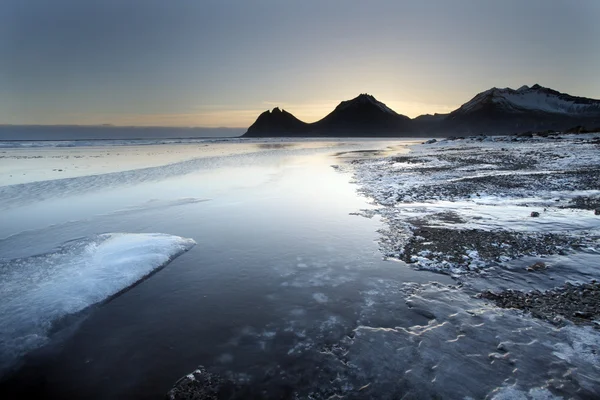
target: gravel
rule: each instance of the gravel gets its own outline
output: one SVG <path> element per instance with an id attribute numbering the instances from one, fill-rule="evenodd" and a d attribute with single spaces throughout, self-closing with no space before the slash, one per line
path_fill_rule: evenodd
<path id="1" fill-rule="evenodd" d="M 565 319 L 580 324 L 592 325 L 600 329 L 600 283 L 595 281 L 585 284 L 569 284 L 543 292 L 537 291 L 527 292 L 508 290 L 497 293 L 489 291 L 481 293 L 480 297 L 494 302 L 497 307 L 519 309 L 528 312 L 534 317 L 546 320 L 559 325 L 563 325 Z"/>

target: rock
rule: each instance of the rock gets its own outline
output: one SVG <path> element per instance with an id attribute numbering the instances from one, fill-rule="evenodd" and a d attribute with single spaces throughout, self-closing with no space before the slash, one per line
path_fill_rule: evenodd
<path id="1" fill-rule="evenodd" d="M 594 210 L 594 214 L 596 215 L 600 215 L 600 208 L 598 208 Z"/>
<path id="2" fill-rule="evenodd" d="M 539 217 L 540 215 L 540 213 L 538 212 L 533 211 L 535 212 L 531 212 L 530 216 L 533 217 Z"/>
<path id="3" fill-rule="evenodd" d="M 573 317 L 585 319 L 590 319 L 593 317 L 592 313 L 581 311 L 577 311 L 573 313 Z"/>
<path id="4" fill-rule="evenodd" d="M 526 270 L 531 272 L 548 269 L 545 263 L 541 262 L 537 262 L 527 267 Z"/>
<path id="5" fill-rule="evenodd" d="M 426 140 L 425 144 L 432 144 L 437 142 L 437 140 L 435 139 L 431 139 L 427 141 Z"/>

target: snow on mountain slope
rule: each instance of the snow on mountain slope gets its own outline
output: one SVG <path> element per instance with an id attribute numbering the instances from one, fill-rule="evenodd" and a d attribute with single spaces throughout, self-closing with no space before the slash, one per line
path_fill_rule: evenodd
<path id="1" fill-rule="evenodd" d="M 495 105 L 504 108 L 508 111 L 518 112 L 529 111 L 537 111 L 550 113 L 579 115 L 600 114 L 600 100 L 594 100 L 585 98 L 575 97 L 542 87 L 537 84 L 531 87 L 523 86 L 517 90 L 506 88 L 503 89 L 493 88 L 478 94 L 470 101 L 461 106 L 459 111 L 464 112 L 470 112 L 475 111 L 487 105 Z"/>

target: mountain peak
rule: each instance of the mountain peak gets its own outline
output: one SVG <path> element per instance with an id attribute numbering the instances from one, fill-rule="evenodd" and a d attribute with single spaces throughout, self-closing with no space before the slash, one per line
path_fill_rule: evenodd
<path id="1" fill-rule="evenodd" d="M 361 93 L 354 99 L 357 100 L 363 100 L 378 101 L 373 97 L 375 96 L 370 95 L 367 93 Z"/>
<path id="2" fill-rule="evenodd" d="M 307 124 L 299 120 L 294 116 L 288 112 L 278 107 L 276 107 L 260 114 L 255 123 L 250 126 L 247 133 L 251 136 L 257 132 L 259 136 L 264 135 L 297 134 L 302 132 L 306 129 Z"/>
<path id="3" fill-rule="evenodd" d="M 366 93 L 361 93 L 356 97 L 350 100 L 343 101 L 337 106 L 335 110 L 340 111 L 345 110 L 351 108 L 365 106 L 374 106 L 382 112 L 389 114 L 396 115 L 400 115 L 388 107 L 383 103 L 379 101 L 373 96 Z"/>

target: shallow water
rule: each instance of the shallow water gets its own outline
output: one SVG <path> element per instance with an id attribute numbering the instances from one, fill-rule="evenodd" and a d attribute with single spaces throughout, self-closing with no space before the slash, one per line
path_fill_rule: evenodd
<path id="1" fill-rule="evenodd" d="M 483 289 L 544 289 L 565 281 L 587 281 L 597 275 L 595 250 L 543 258 L 550 268 L 534 275 L 523 273 L 524 267 L 538 260 L 532 257 L 509 261 L 478 276 L 464 276 L 460 288 L 448 276 L 416 270 L 402 262 L 382 259 L 378 231 L 386 229 L 367 198 L 359 196 L 348 160 L 406 152 L 409 141 L 339 141 L 237 140 L 221 143 L 79 146 L 73 153 L 53 146 L 7 149 L 0 161 L 0 250 L 2 277 L 0 293 L 13 299 L 4 309 L 12 328 L 0 332 L 0 347 L 4 361 L 13 366 L 0 386 L 4 398 L 32 395 L 41 398 L 162 398 L 175 381 L 200 365 L 246 389 L 249 398 L 348 398 L 443 398 L 552 399 L 557 394 L 575 398 L 591 398 L 600 393 L 600 336 L 593 328 L 568 325 L 560 328 L 517 311 L 500 309 L 473 296 Z M 506 199 L 502 209 L 487 204 L 494 199 L 482 196 L 476 203 L 441 201 L 400 205 L 393 211 L 405 217 L 454 212 L 453 227 L 494 229 L 508 225 L 532 231 L 593 229 L 598 223 L 576 210 L 555 211 L 533 221 Z M 399 185 L 383 180 L 376 170 L 369 176 L 382 198 Z M 119 239 L 108 248 L 82 253 L 80 248 L 106 237 Z M 39 338 L 14 351 L 14 340 L 34 333 Z M 430 224 L 446 226 L 449 220 L 432 218 Z"/>
<path id="2" fill-rule="evenodd" d="M 91 277 L 64 266 L 85 262 L 75 251 L 65 254 L 64 244 L 106 233 L 158 233 L 193 239 L 198 244 L 146 280 L 110 301 L 92 308 L 57 334 L 50 320 L 41 328 L 54 344 L 34 350 L 40 345 L 33 342 L 26 366 L 3 387 L 7 393 L 33 392 L 41 396 L 106 398 L 125 397 L 161 397 L 178 378 L 203 363 L 225 375 L 261 379 L 264 372 L 318 351 L 326 342 L 334 342 L 354 328 L 366 293 L 375 281 L 426 282 L 433 280 L 451 282 L 444 276 L 413 271 L 402 263 L 382 261 L 375 238 L 381 223 L 349 214 L 369 206 L 366 199 L 358 196 L 349 176 L 330 167 L 359 150 L 387 149 L 388 141 L 386 142 L 228 143 L 202 149 L 196 144 L 136 147 L 111 146 L 77 147 L 77 158 L 65 156 L 76 154 L 60 148 L 16 149 L 13 156 L 31 157 L 31 166 L 19 159 L 18 168 L 24 172 L 19 181 L 1 180 L 0 257 L 14 279 L 2 287 L 25 280 L 17 265 L 43 270 L 31 285 L 52 288 L 58 277 L 47 266 L 49 259 L 59 259 L 60 278 L 77 289 L 77 281 L 93 292 L 98 282 L 90 284 Z M 34 315 L 44 297 L 21 296 L 19 314 Z M 85 308 L 110 292 L 99 288 L 94 299 L 72 309 L 59 306 L 43 315 L 56 318 L 77 308 Z M 114 288 L 126 287 L 132 282 L 109 272 L 101 281 Z M 14 176 L 15 163 L 4 157 L 0 172 Z M 116 264 L 139 261 L 141 254 L 134 251 Z M 69 294 L 59 289 L 46 292 L 61 297 Z M 31 334 L 26 325 L 13 335 Z"/>

